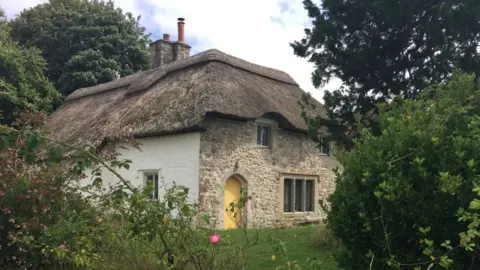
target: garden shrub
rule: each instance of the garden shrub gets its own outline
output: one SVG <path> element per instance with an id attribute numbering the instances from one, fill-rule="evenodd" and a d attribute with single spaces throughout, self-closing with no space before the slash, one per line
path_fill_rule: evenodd
<path id="1" fill-rule="evenodd" d="M 95 269 L 162 269 L 244 269 L 245 264 L 244 251 L 254 245 L 259 237 L 255 230 L 247 234 L 245 227 L 239 226 L 245 233 L 245 241 L 240 244 L 234 243 L 227 238 L 221 239 L 215 231 L 216 225 L 208 216 L 200 212 L 196 204 L 188 202 L 188 189 L 174 184 L 167 188 L 161 200 L 149 200 L 153 185 L 138 189 L 116 172 L 116 168 L 129 168 L 130 160 L 116 160 L 117 154 L 110 152 L 100 155 L 94 147 L 80 149 L 75 146 L 49 139 L 48 134 L 43 128 L 45 117 L 26 114 L 15 128 L 0 125 L 0 269 L 7 269 Z M 102 170 L 109 170 L 117 176 L 121 184 L 102 190 Z M 250 197 L 242 193 L 241 200 L 230 205 L 230 211 L 243 208 Z M 86 171 L 92 171 L 91 183 L 84 187 L 78 186 Z"/>
<path id="2" fill-rule="evenodd" d="M 78 173 L 60 166 L 53 160 L 58 160 L 58 155 L 54 151 L 44 152 L 42 158 L 35 157 L 40 145 L 51 147 L 47 142 L 37 135 L 32 126 L 42 125 L 44 118 L 40 116 L 35 118 L 30 117 L 28 122 L 17 123 L 22 129 L 18 133 L 6 132 L 2 129 L 0 153 L 0 269 L 20 269 L 27 268 L 36 269 L 54 262 L 56 257 L 62 257 L 62 247 L 68 246 L 78 250 L 86 250 L 82 256 L 85 260 L 89 260 L 88 255 L 94 258 L 94 254 L 89 254 L 87 250 L 90 243 L 74 238 L 92 227 L 85 224 L 88 220 L 95 221 L 96 210 L 71 186 L 72 179 L 80 177 Z M 76 253 L 72 258 L 77 259 Z"/>
<path id="3" fill-rule="evenodd" d="M 474 75 L 456 74 L 448 83 L 430 87 L 418 101 L 406 100 L 393 102 L 380 116 L 382 135 L 374 138 L 366 129 L 361 131 L 361 137 L 357 140 L 353 151 L 337 155 L 343 169 L 337 172 L 336 190 L 328 199 L 331 209 L 328 215 L 328 225 L 336 236 L 340 238 L 344 247 L 338 259 L 340 265 L 346 269 L 477 269 L 480 264 L 478 245 L 480 214 L 479 186 L 480 138 L 480 90 Z"/>

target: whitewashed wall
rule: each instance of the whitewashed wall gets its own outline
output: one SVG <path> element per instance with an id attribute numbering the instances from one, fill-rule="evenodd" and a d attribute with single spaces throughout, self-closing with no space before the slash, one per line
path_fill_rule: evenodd
<path id="1" fill-rule="evenodd" d="M 171 185 L 174 181 L 176 184 L 189 187 L 189 197 L 191 201 L 198 201 L 199 193 L 199 162 L 200 140 L 200 132 L 193 133 L 179 134 L 139 139 L 140 144 L 140 150 L 130 147 L 124 149 L 117 147 L 117 152 L 122 155 L 117 159 L 128 159 L 132 161 L 129 170 L 123 169 L 117 171 L 125 178 L 130 180 L 133 185 L 141 187 L 144 183 L 143 173 L 146 171 L 158 171 L 160 185 Z M 111 184 L 115 184 L 119 182 L 118 178 L 108 171 L 104 170 L 102 176 L 105 189 Z M 82 180 L 82 184 L 90 182 L 90 178 Z M 163 194 L 162 186 L 159 191 L 159 197 Z"/>

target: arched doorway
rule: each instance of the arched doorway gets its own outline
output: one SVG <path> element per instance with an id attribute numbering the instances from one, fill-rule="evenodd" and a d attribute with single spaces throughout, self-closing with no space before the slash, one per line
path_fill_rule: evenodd
<path id="1" fill-rule="evenodd" d="M 237 207 L 234 212 L 230 212 L 230 204 L 232 201 L 236 203 L 240 201 L 240 195 L 242 184 L 236 177 L 231 177 L 226 180 L 225 184 L 224 205 L 224 229 L 237 228 L 240 223 L 241 225 L 242 219 L 242 214 L 240 210 Z"/>

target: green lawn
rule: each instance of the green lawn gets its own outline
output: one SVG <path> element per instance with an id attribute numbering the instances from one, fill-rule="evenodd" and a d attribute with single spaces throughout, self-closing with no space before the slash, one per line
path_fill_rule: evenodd
<path id="1" fill-rule="evenodd" d="M 280 256 L 276 256 L 276 260 L 273 262 L 271 258 L 274 253 L 273 246 L 269 243 L 268 238 L 269 234 L 280 239 L 286 243 L 288 255 L 290 261 L 298 261 L 303 265 L 307 258 L 315 258 L 322 262 L 322 269 L 330 270 L 331 269 L 337 269 L 331 251 L 325 249 L 321 249 L 314 246 L 315 230 L 314 226 L 299 227 L 284 229 L 264 229 L 259 231 L 259 236 L 258 243 L 254 246 L 248 249 L 246 253 L 247 269 L 256 270 L 268 269 L 272 270 L 282 262 Z M 244 233 L 240 230 L 227 230 L 218 233 L 222 236 L 230 236 L 233 241 L 245 241 Z M 247 233 L 250 235 L 254 233 L 252 230 Z"/>

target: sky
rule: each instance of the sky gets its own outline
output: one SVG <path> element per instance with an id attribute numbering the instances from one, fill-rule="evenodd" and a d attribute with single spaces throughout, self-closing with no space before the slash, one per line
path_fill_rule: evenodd
<path id="1" fill-rule="evenodd" d="M 257 64 L 282 70 L 289 74 L 300 86 L 304 90 L 311 93 L 313 97 L 323 103 L 323 94 L 325 89 L 332 90 L 341 85 L 340 81 L 334 80 L 321 89 L 314 89 L 311 80 L 311 74 L 314 66 L 305 59 L 295 56 L 289 43 L 304 37 L 304 28 L 309 27 L 311 23 L 304 8 L 301 0 L 245 0 L 241 1 L 219 0 L 115 0 L 115 4 L 126 12 L 130 12 L 136 16 L 141 15 L 141 24 L 151 36 L 152 40 L 160 39 L 164 33 L 170 34 L 170 40 L 177 40 L 177 17 L 185 17 L 185 35 L 186 43 L 192 47 L 191 54 L 214 48 L 229 54 Z M 8 18 L 12 19 L 24 9 L 46 2 L 46 0 L 0 0 L 0 5 L 5 11 Z"/>

